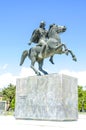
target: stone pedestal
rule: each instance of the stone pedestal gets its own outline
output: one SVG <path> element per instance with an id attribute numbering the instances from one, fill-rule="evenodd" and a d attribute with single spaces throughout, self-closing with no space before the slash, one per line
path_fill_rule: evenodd
<path id="1" fill-rule="evenodd" d="M 57 121 L 70 120 L 77 120 L 78 118 L 78 103 L 77 84 L 77 80 L 76 78 L 61 74 L 49 74 L 51 75 L 37 76 L 33 76 L 25 78 L 17 79 L 16 84 L 16 99 L 15 114 L 15 118 L 18 119 L 28 119 L 45 120 L 53 120 Z"/>
<path id="2" fill-rule="evenodd" d="M 6 111 L 7 105 L 6 101 L 0 101 L 0 114 L 2 114 Z"/>

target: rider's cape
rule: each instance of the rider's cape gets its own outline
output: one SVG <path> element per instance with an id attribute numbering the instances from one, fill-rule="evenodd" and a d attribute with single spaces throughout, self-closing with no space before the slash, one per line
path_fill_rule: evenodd
<path id="1" fill-rule="evenodd" d="M 30 41 L 36 43 L 38 43 L 40 36 L 39 30 L 37 29 L 35 29 L 32 34 Z"/>

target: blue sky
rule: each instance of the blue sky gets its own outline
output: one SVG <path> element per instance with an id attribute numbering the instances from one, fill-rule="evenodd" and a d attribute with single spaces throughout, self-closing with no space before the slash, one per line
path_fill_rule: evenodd
<path id="1" fill-rule="evenodd" d="M 32 46 L 28 46 L 27 42 L 28 43 L 33 30 L 39 26 L 40 21 L 44 20 L 46 23 L 46 29 L 48 29 L 49 25 L 53 23 L 57 24 L 58 25 L 65 25 L 67 28 L 66 32 L 60 35 L 61 37 L 62 42 L 66 44 L 68 48 L 72 50 L 76 56 L 77 58 L 77 62 L 73 61 L 70 55 L 66 56 L 65 54 L 61 55 L 55 55 L 54 58 L 55 65 L 52 65 L 49 61 L 48 57 L 44 62 L 44 68 L 50 73 L 57 73 L 63 70 L 63 71 L 68 70 L 66 71 L 83 74 L 84 72 L 84 79 L 86 75 L 86 59 L 85 61 L 86 51 L 86 0 L 35 0 L 2 0 L 4 1 L 0 1 L 0 50 L 0 83 L 1 85 L 3 80 L 3 76 L 5 79 L 9 80 L 8 77 L 10 76 L 7 75 L 7 79 L 5 75 L 9 73 L 11 78 L 20 75 L 21 72 L 23 68 L 29 68 L 30 64 L 30 60 L 26 59 L 22 67 L 19 66 L 20 59 L 22 52 L 23 51 L 27 49 L 31 49 L 29 48 L 36 45 L 34 43 Z"/>

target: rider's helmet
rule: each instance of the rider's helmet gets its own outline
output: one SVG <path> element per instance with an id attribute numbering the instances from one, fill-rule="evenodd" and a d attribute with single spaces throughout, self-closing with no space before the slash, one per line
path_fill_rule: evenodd
<path id="1" fill-rule="evenodd" d="M 40 27 L 45 27 L 45 22 L 43 21 L 40 22 Z"/>

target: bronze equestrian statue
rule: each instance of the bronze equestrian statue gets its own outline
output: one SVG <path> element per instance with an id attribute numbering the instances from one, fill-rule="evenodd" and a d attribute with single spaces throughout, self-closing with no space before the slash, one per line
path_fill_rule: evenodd
<path id="1" fill-rule="evenodd" d="M 52 26 L 51 24 L 47 33 L 47 38 L 45 37 L 41 37 L 40 39 L 40 32 L 38 30 L 34 31 L 34 36 L 33 38 L 37 37 L 38 43 L 35 47 L 33 47 L 28 50 L 23 51 L 21 58 L 20 65 L 22 65 L 23 64 L 26 57 L 27 57 L 31 60 L 31 64 L 30 66 L 34 71 L 37 75 L 41 75 L 41 72 L 40 74 L 39 69 L 42 73 L 47 74 L 49 74 L 42 68 L 43 66 L 43 62 L 45 58 L 50 57 L 50 60 L 52 64 L 53 62 L 53 56 L 56 54 L 64 54 L 68 55 L 70 53 L 72 57 L 73 60 L 76 61 L 78 60 L 76 58 L 72 51 L 67 48 L 65 44 L 61 43 L 61 40 L 59 34 L 66 31 L 66 27 L 64 26 L 59 26 L 55 24 L 52 24 Z M 44 49 L 40 42 L 41 40 L 45 40 L 43 41 L 47 44 L 44 44 Z M 34 66 L 36 62 L 38 62 L 38 66 L 39 66 L 38 70 L 37 70 Z M 42 56 L 40 56 L 40 52 L 42 52 Z"/>

